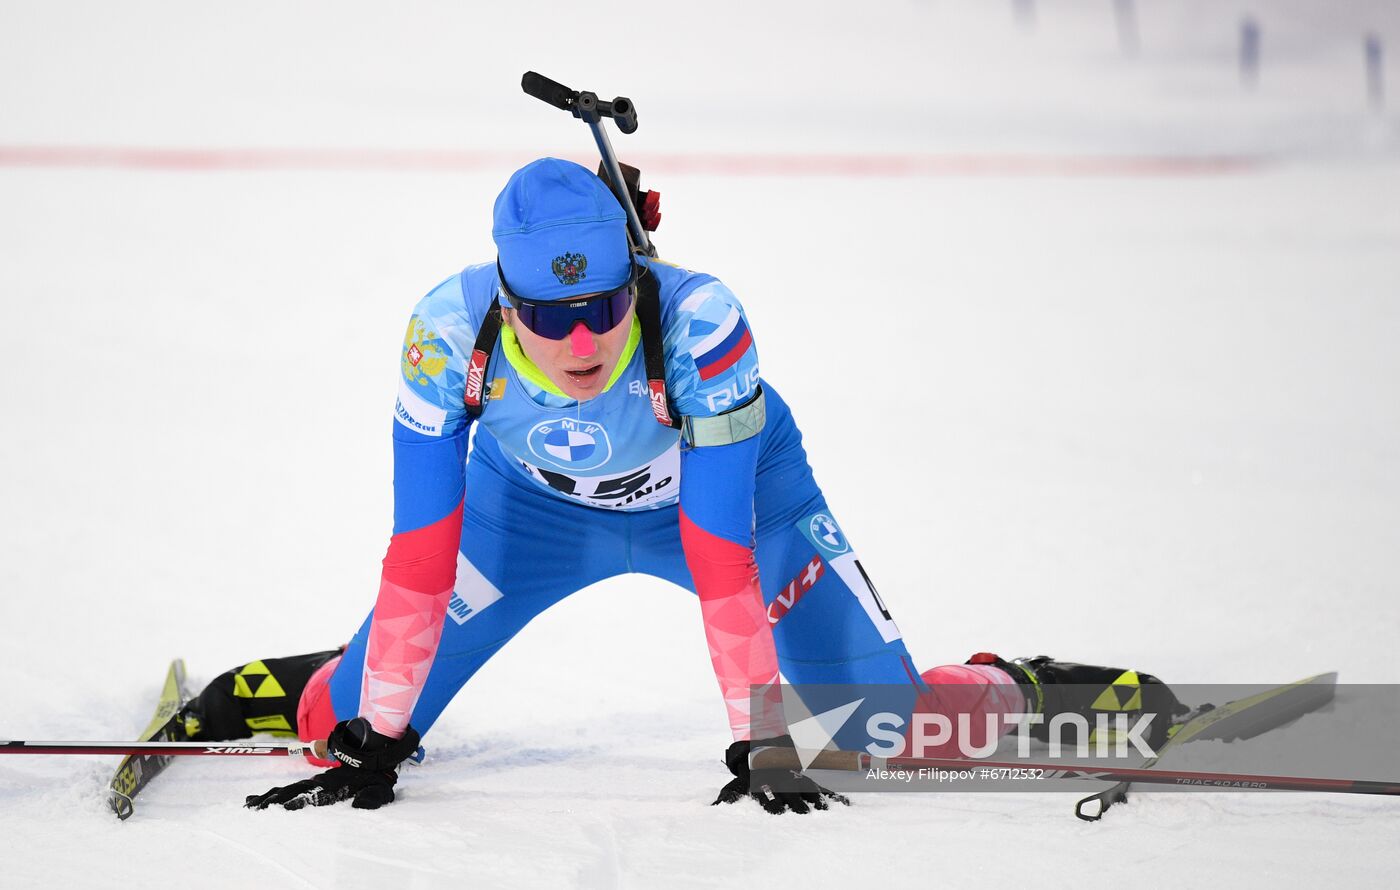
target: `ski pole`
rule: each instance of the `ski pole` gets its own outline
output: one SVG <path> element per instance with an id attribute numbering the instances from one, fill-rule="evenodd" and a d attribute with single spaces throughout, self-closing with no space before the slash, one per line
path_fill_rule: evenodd
<path id="1" fill-rule="evenodd" d="M 625 97 L 617 97 L 610 101 L 601 100 L 594 92 L 574 91 L 531 70 L 522 76 L 521 86 L 524 92 L 572 115 L 588 124 L 600 154 L 613 191 L 626 213 L 629 230 L 636 246 L 648 256 L 656 256 L 656 251 L 641 221 L 606 131 L 602 125 L 602 118 L 612 118 L 622 133 L 629 134 L 635 132 L 637 125 L 635 104 Z"/>
<path id="2" fill-rule="evenodd" d="M 1400 782 L 1353 779 L 1338 779 L 1174 770 L 1158 768 L 1133 768 L 948 758 L 880 758 L 861 752 L 826 750 L 818 753 L 804 768 L 842 771 L 917 770 L 967 772 L 984 779 L 1007 778 L 1019 775 L 1031 779 L 1077 779 L 1114 782 L 1132 782 L 1193 787 L 1233 788 L 1247 790 L 1275 790 L 1400 795 Z M 782 747 L 762 750 L 752 755 L 752 769 L 804 769 L 795 749 Z"/>
<path id="3" fill-rule="evenodd" d="M 296 756 L 326 758 L 326 741 L 277 743 L 212 744 L 201 742 L 66 741 L 44 741 L 0 740 L 0 754 L 117 755 L 168 756 L 238 756 L 245 757 Z"/>

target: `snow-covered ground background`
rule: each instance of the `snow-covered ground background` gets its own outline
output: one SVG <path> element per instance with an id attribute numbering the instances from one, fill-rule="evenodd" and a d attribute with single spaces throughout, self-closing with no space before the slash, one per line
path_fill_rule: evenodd
<path id="1" fill-rule="evenodd" d="M 390 422 L 403 326 L 417 297 L 460 266 L 490 257 L 490 203 L 512 169 L 540 154 L 592 158 L 587 130 L 518 91 L 523 70 L 638 103 L 641 130 L 614 143 L 663 194 L 662 255 L 721 276 L 746 302 L 768 376 L 794 407 L 820 482 L 924 667 L 987 649 L 1139 666 L 1175 682 L 1272 682 L 1332 668 L 1352 682 L 1400 682 L 1400 69 L 1400 14 L 1390 2 L 1140 0 L 1137 55 L 1122 52 L 1109 0 L 1040 0 L 1019 20 L 1012 2 L 601 4 L 11 2 L 0 4 L 0 646 L 0 738 L 123 738 L 144 726 L 168 658 L 184 655 L 198 684 L 241 661 L 336 646 L 370 607 L 391 525 Z M 1072 795 L 867 795 L 840 812 L 774 820 L 754 807 L 711 808 L 728 733 L 692 600 L 641 576 L 588 589 L 543 617 L 481 672 L 430 734 L 431 763 L 404 776 L 400 803 L 384 811 L 245 812 L 241 797 L 300 776 L 293 762 L 176 762 L 119 825 L 102 802 L 114 759 L 11 757 L 0 763 L 0 886 L 96 886 L 151 879 L 198 886 L 1009 886 L 1162 886 L 1201 874 L 1225 886 L 1384 885 L 1394 875 L 1400 802 L 1301 795 L 1142 795 L 1095 826 L 1071 818 Z M 1369 107 L 1361 46 L 1371 30 L 1389 51 L 1389 108 Z M 1263 29 L 1259 85 L 1242 88 L 1234 57 L 1244 14 Z"/>

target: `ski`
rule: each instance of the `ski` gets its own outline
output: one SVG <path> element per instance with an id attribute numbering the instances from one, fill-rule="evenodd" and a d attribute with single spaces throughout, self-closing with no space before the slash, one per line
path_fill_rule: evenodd
<path id="1" fill-rule="evenodd" d="M 1253 737 L 1286 724 L 1327 704 L 1335 694 L 1336 672 L 1329 672 L 1272 688 L 1216 707 L 1208 704 L 1200 706 L 1174 727 L 1168 741 L 1158 748 L 1156 757 L 1150 758 L 1141 765 L 1140 770 L 1152 769 L 1172 748 L 1194 741 L 1215 740 L 1228 742 Z M 1081 799 L 1075 806 L 1075 815 L 1082 820 L 1092 822 L 1100 820 L 1108 809 L 1116 803 L 1126 802 L 1131 779 L 1125 779 L 1105 790 Z M 1094 804 L 1098 805 L 1097 812 L 1089 809 Z"/>
<path id="2" fill-rule="evenodd" d="M 130 754 L 122 760 L 109 784 L 108 803 L 120 821 L 129 818 L 134 812 L 133 798 L 170 763 L 171 757 L 165 753 L 147 752 Z M 184 661 L 178 658 L 170 663 L 155 712 L 150 723 L 140 735 L 140 742 L 171 742 L 184 741 L 186 737 L 177 717 L 179 710 L 191 697 L 186 686 L 186 675 Z"/>
<path id="3" fill-rule="evenodd" d="M 1331 672 L 1272 688 L 1218 706 L 1200 705 L 1172 726 L 1168 740 L 1156 748 L 1156 754 L 1133 769 L 1111 765 L 955 758 L 880 757 L 864 751 L 830 749 L 800 753 L 793 747 L 778 746 L 763 748 L 751 753 L 750 768 L 804 772 L 810 770 L 860 771 L 884 770 L 925 771 L 940 770 L 968 774 L 964 778 L 999 779 L 1020 775 L 1040 779 L 1071 779 L 1114 783 L 1112 787 L 1079 801 L 1075 814 L 1087 821 L 1097 821 L 1112 803 L 1124 801 L 1130 783 L 1205 787 L 1400 795 L 1400 783 L 1359 778 L 1332 779 L 1297 776 L 1187 771 L 1156 766 L 1164 754 L 1179 745 L 1202 740 L 1230 741 L 1250 738 L 1282 726 L 1329 703 L 1335 695 L 1336 672 Z M 1100 805 L 1099 813 L 1091 815 L 1085 810 L 1092 801 Z"/>

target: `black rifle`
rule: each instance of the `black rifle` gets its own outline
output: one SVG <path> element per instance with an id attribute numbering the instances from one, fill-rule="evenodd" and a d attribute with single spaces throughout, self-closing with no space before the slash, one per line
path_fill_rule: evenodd
<path id="1" fill-rule="evenodd" d="M 604 118 L 611 118 L 622 133 L 629 134 L 637 130 L 636 106 L 629 98 L 619 96 L 610 101 L 601 100 L 594 92 L 572 90 L 535 72 L 525 72 L 521 84 L 524 92 L 570 114 L 588 124 L 602 158 L 601 172 L 626 214 L 633 247 L 648 256 L 656 256 L 656 250 L 648 235 L 659 223 L 659 193 L 640 191 L 640 172 L 635 168 L 620 165 L 602 123 Z M 645 218 L 637 211 L 640 204 Z"/>

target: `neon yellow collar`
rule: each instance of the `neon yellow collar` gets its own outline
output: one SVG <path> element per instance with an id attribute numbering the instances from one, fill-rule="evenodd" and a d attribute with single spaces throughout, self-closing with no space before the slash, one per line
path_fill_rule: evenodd
<path id="1" fill-rule="evenodd" d="M 501 342 L 504 354 L 511 365 L 523 379 L 551 394 L 565 398 L 570 398 L 563 392 L 525 355 L 511 326 L 503 325 L 501 329 Z M 631 360 L 641 339 L 640 324 L 634 313 L 631 329 L 623 351 L 603 391 L 607 392 L 620 377 Z"/>

